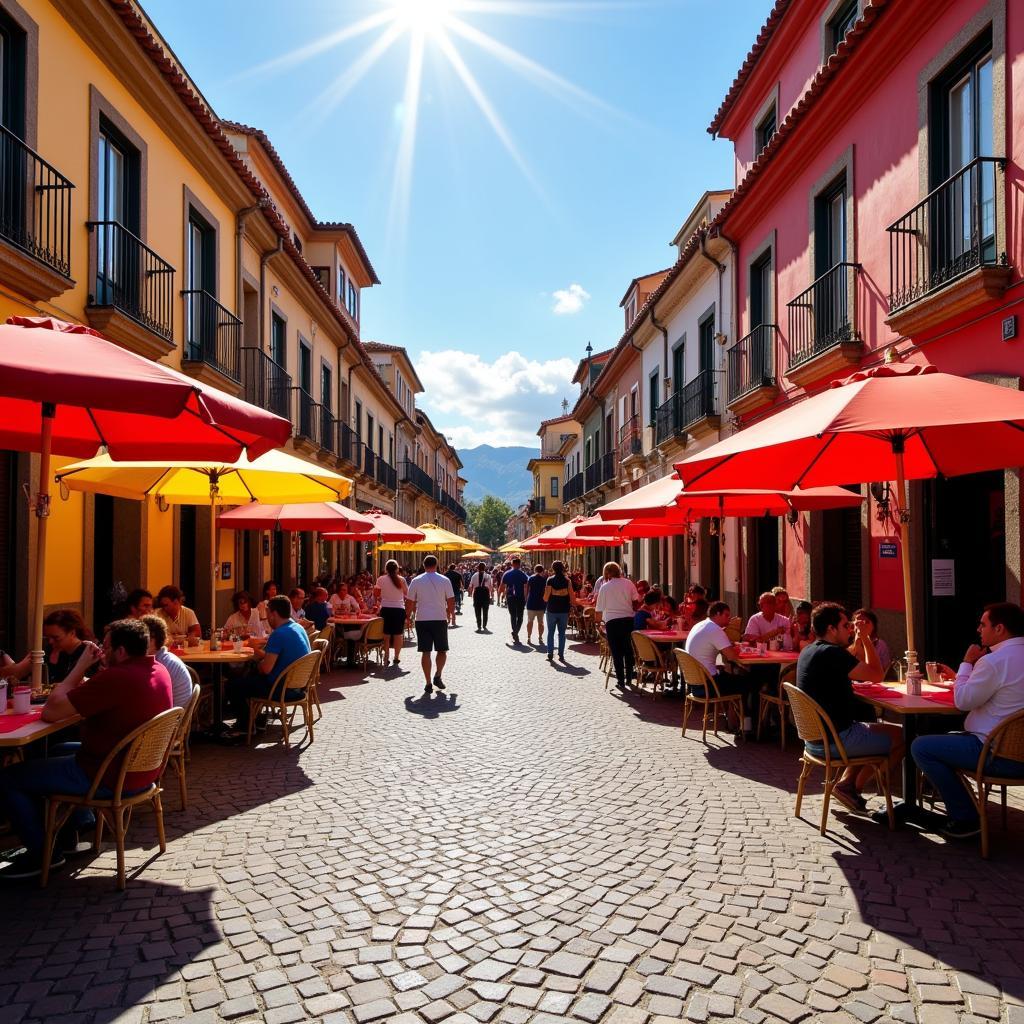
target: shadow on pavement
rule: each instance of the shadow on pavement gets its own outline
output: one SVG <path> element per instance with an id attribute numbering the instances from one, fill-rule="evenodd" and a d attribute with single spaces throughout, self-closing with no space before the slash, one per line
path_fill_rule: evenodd
<path id="1" fill-rule="evenodd" d="M 454 711 L 460 708 L 457 702 L 457 693 L 443 693 L 435 692 L 431 695 L 425 694 L 418 698 L 410 696 L 405 698 L 405 707 L 408 712 L 419 715 L 427 719 L 437 719 L 441 714 Z"/>

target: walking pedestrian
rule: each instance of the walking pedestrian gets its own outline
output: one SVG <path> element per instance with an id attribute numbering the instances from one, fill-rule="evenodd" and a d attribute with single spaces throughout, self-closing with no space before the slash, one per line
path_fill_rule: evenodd
<path id="1" fill-rule="evenodd" d="M 529 581 L 529 576 L 521 569 L 521 558 L 513 557 L 510 569 L 503 574 L 498 592 L 505 596 L 505 600 L 509 613 L 513 641 L 516 646 L 520 645 L 519 633 L 522 627 L 526 598 L 526 587 Z"/>
<path id="2" fill-rule="evenodd" d="M 634 659 L 631 636 L 633 630 L 635 609 L 639 606 L 640 598 L 637 587 L 630 580 L 623 578 L 618 563 L 611 561 L 605 564 L 603 572 L 603 583 L 598 594 L 595 607 L 596 621 L 605 623 L 606 634 L 614 665 L 617 687 L 624 690 L 634 674 Z"/>
<path id="3" fill-rule="evenodd" d="M 534 573 L 529 579 L 527 586 L 526 613 L 527 644 L 532 646 L 532 631 L 535 622 L 537 627 L 538 641 L 539 646 L 544 646 L 544 619 L 546 607 L 546 602 L 544 596 L 547 583 L 545 568 L 542 564 L 536 564 L 534 568 Z"/>
<path id="4" fill-rule="evenodd" d="M 543 597 L 546 605 L 547 643 L 547 661 L 553 662 L 555 630 L 558 631 L 559 660 L 564 662 L 565 637 L 570 607 L 573 600 L 573 590 L 569 579 L 566 575 L 564 563 L 555 560 L 552 565 L 552 576 L 547 579 Z"/>
<path id="5" fill-rule="evenodd" d="M 493 580 L 484 562 L 480 562 L 477 567 L 477 571 L 471 576 L 468 586 L 468 591 L 472 599 L 478 633 L 486 630 L 493 586 Z"/>
<path id="6" fill-rule="evenodd" d="M 385 573 L 377 579 L 374 589 L 374 596 L 380 602 L 384 631 L 384 668 L 389 666 L 389 649 L 394 651 L 393 664 L 399 667 L 406 620 L 406 599 L 409 588 L 405 581 L 400 575 L 397 561 L 390 559 L 385 563 Z"/>
<path id="7" fill-rule="evenodd" d="M 433 686 L 440 690 L 446 689 L 441 675 L 447 660 L 448 644 L 448 622 L 454 610 L 455 598 L 451 583 L 447 577 L 437 572 L 437 558 L 429 554 L 423 561 L 423 572 L 408 585 L 407 610 L 415 612 L 416 618 L 417 648 L 421 655 L 421 665 L 425 679 L 424 694 L 430 694 Z M 432 667 L 432 652 L 436 652 L 436 661 Z"/>
<path id="8" fill-rule="evenodd" d="M 450 565 L 446 574 L 452 585 L 455 598 L 455 611 L 451 617 L 449 623 L 450 626 L 456 626 L 455 617 L 456 614 L 461 614 L 462 609 L 463 591 L 463 577 L 454 563 Z"/>

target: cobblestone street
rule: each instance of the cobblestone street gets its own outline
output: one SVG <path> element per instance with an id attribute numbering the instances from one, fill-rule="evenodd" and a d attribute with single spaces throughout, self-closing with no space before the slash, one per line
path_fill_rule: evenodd
<path id="1" fill-rule="evenodd" d="M 792 818 L 797 746 L 708 742 L 678 733 L 681 702 L 606 692 L 594 649 L 571 646 L 568 668 L 551 668 L 539 651 L 506 646 L 505 611 L 494 609 L 491 635 L 477 635 L 468 624 L 454 631 L 447 694 L 422 700 L 417 655 L 404 651 L 401 674 L 335 675 L 324 681 L 324 716 L 312 747 L 194 748 L 187 813 L 167 794 L 168 851 L 116 893 L 112 849 L 87 866 L 70 861 L 44 892 L 29 886 L 0 893 L 4 916 L 0 1019 L 55 1024 L 178 1020 L 328 1021 L 334 1024 L 600 1021 L 615 1024 L 694 1020 L 793 1021 L 1024 1022 L 1024 900 L 1020 856 L 1024 814 L 1014 802 L 1009 837 L 995 827 L 993 859 L 983 863 L 977 846 L 888 831 L 842 812 L 832 815 L 830 835 L 819 836 L 820 786 L 813 787 L 802 822 Z M 129 833 L 129 868 L 139 868 L 154 853 L 151 820 L 141 813 Z"/>

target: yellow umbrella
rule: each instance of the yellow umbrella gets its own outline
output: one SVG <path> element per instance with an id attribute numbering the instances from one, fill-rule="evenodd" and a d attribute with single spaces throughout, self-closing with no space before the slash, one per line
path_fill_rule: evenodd
<path id="1" fill-rule="evenodd" d="M 466 553 L 464 557 L 467 559 L 484 559 L 489 557 L 491 553 L 489 550 L 479 549 L 474 551 Z"/>
<path id="2" fill-rule="evenodd" d="M 521 554 L 526 553 L 526 549 L 521 546 L 523 542 L 516 540 L 505 543 L 496 550 L 501 553 L 512 554 Z"/>
<path id="3" fill-rule="evenodd" d="M 253 460 L 244 457 L 233 463 L 192 461 L 144 462 L 114 462 L 105 454 L 64 468 L 56 474 L 56 480 L 63 487 L 84 492 L 101 493 L 132 500 L 144 500 L 150 496 L 167 504 L 199 505 L 209 503 L 211 507 L 210 539 L 212 560 L 210 581 L 211 617 L 216 620 L 216 577 L 218 565 L 216 535 L 216 505 L 241 505 L 256 501 L 268 504 L 338 501 L 348 496 L 353 485 L 350 479 L 280 450 L 273 450 Z"/>
<path id="4" fill-rule="evenodd" d="M 425 552 L 434 551 L 474 551 L 478 546 L 478 542 L 457 535 L 434 524 L 427 523 L 416 527 L 425 534 L 424 540 L 413 542 L 392 542 L 379 545 L 378 550 L 385 551 Z"/>

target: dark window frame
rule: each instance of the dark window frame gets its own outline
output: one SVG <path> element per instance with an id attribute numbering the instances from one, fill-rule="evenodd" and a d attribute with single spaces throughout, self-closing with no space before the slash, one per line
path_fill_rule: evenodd
<path id="1" fill-rule="evenodd" d="M 757 155 L 764 151 L 778 130 L 777 105 L 773 102 L 767 111 L 755 127 L 755 134 Z"/>
<path id="2" fill-rule="evenodd" d="M 860 6 L 858 0 L 847 0 L 832 14 L 826 25 L 828 49 L 828 55 L 834 54 L 860 16 Z"/>

